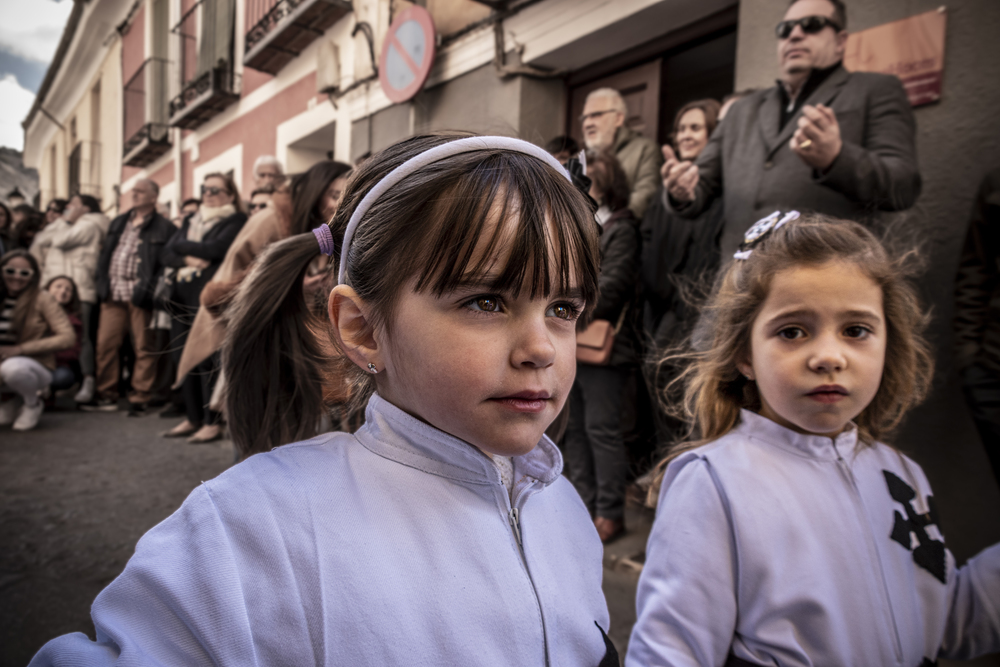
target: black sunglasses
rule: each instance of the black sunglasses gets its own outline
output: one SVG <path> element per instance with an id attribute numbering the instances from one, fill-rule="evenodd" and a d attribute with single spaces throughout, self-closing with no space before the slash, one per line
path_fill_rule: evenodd
<path id="1" fill-rule="evenodd" d="M 34 275 L 34 271 L 30 269 L 19 269 L 12 267 L 4 267 L 4 274 L 8 276 L 18 276 L 25 279 L 30 278 Z"/>
<path id="2" fill-rule="evenodd" d="M 204 197 L 206 194 L 212 196 L 216 196 L 222 193 L 229 194 L 227 190 L 223 188 L 212 186 L 206 186 L 202 185 L 201 188 L 201 195 Z"/>
<path id="3" fill-rule="evenodd" d="M 833 20 L 824 16 L 815 15 L 803 17 L 799 19 L 787 20 L 779 22 L 775 29 L 776 34 L 779 39 L 786 39 L 790 36 L 796 25 L 801 26 L 802 30 L 807 34 L 814 34 L 819 32 L 828 26 L 833 27 L 836 32 L 840 32 L 843 28 Z"/>
<path id="4" fill-rule="evenodd" d="M 265 203 L 251 203 L 248 207 L 249 211 L 252 212 L 266 208 L 267 204 Z"/>

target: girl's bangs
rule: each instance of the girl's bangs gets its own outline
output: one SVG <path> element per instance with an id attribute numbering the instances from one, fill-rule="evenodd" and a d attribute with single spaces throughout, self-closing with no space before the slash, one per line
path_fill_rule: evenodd
<path id="1" fill-rule="evenodd" d="M 485 155 L 444 189 L 443 193 L 432 201 L 431 228 L 417 255 L 423 258 L 416 273 L 416 290 L 430 289 L 439 295 L 471 283 L 480 283 L 492 291 L 519 294 L 526 290 L 532 299 L 576 292 L 592 307 L 597 297 L 597 224 L 584 200 L 569 181 L 533 157 L 507 152 Z"/>

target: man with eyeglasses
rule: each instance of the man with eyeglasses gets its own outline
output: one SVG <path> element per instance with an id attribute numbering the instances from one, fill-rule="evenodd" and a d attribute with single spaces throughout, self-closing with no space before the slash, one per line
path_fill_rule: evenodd
<path id="1" fill-rule="evenodd" d="M 627 178 L 630 189 L 629 208 L 640 220 L 659 187 L 659 171 L 662 160 L 659 148 L 654 140 L 640 135 L 625 125 L 627 107 L 620 93 L 612 88 L 601 88 L 590 93 L 587 97 L 581 119 L 585 146 L 592 151 L 608 151 L 616 156 Z"/>
<path id="2" fill-rule="evenodd" d="M 112 221 L 97 265 L 96 292 L 101 303 L 96 348 L 96 374 L 97 397 L 92 403 L 82 406 L 84 410 L 113 411 L 118 409 L 119 352 L 126 335 L 130 335 L 135 352 L 135 361 L 130 380 L 132 392 L 129 398 L 129 416 L 144 415 L 156 376 L 157 359 L 150 329 L 156 280 L 164 268 L 161 259 L 162 249 L 177 229 L 155 209 L 160 187 L 153 180 L 141 179 L 131 189 L 132 209 Z"/>
<path id="3" fill-rule="evenodd" d="M 777 53 L 782 76 L 774 87 L 757 92 L 735 103 L 695 163 L 678 160 L 667 146 L 663 150 L 667 159 L 661 171 L 665 203 L 683 217 L 696 217 L 718 196 L 723 196 L 725 221 L 721 242 L 723 257 L 731 257 L 747 229 L 757 220 L 778 209 L 819 212 L 864 223 L 871 223 L 878 212 L 911 208 L 922 190 L 915 149 L 915 119 L 903 87 L 897 77 L 874 73 L 848 72 L 842 64 L 847 39 L 845 6 L 841 0 L 792 0 L 782 21 L 776 27 Z"/>

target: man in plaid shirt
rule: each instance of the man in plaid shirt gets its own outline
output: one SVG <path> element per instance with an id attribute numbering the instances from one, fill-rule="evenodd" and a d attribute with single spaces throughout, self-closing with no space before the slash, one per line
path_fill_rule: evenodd
<path id="1" fill-rule="evenodd" d="M 96 355 L 97 377 L 97 398 L 83 409 L 109 411 L 118 410 L 119 354 L 126 335 L 130 335 L 135 353 L 135 362 L 132 374 L 129 415 L 138 416 L 145 412 L 156 377 L 157 362 L 150 325 L 153 307 L 153 294 L 157 277 L 162 273 L 161 250 L 177 229 L 156 211 L 155 205 L 160 189 L 153 180 L 144 179 L 137 182 L 131 192 L 133 208 L 112 222 L 98 263 L 96 285 L 101 303 Z"/>

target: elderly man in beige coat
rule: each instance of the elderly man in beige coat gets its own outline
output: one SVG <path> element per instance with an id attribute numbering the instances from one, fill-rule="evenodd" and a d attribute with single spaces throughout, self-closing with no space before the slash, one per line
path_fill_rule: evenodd
<path id="1" fill-rule="evenodd" d="M 642 136 L 624 125 L 628 108 L 619 92 L 610 88 L 602 88 L 591 92 L 587 97 L 581 119 L 586 148 L 595 151 L 610 151 L 616 156 L 626 175 L 631 190 L 629 208 L 640 220 L 660 186 L 660 168 L 664 160 L 659 147 L 654 140 Z"/>

